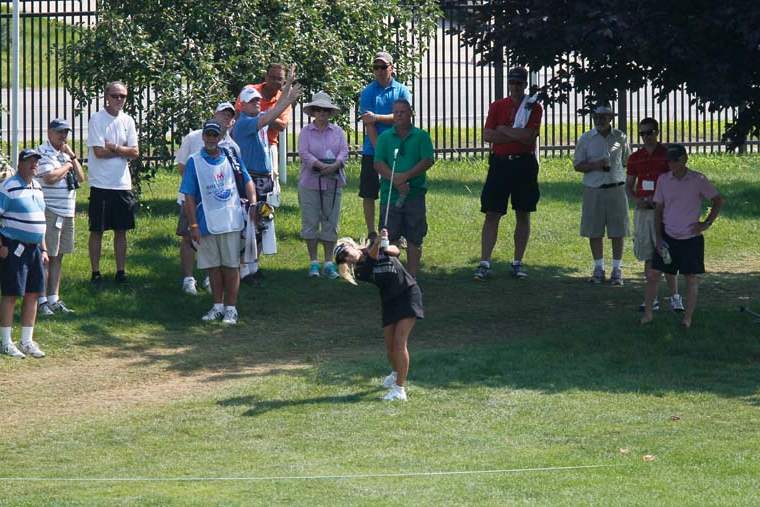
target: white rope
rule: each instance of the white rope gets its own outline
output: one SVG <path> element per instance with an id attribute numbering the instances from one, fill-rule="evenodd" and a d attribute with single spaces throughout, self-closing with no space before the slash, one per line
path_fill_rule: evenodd
<path id="1" fill-rule="evenodd" d="M 184 482 L 223 481 L 277 481 L 300 480 L 327 480 L 350 479 L 379 478 L 395 478 L 429 476 L 442 476 L 516 473 L 561 471 L 629 466 L 625 464 L 598 464 L 558 467 L 540 467 L 516 469 L 475 470 L 453 471 L 404 472 L 396 473 L 376 473 L 345 475 L 289 476 L 263 476 L 241 477 L 133 477 L 99 478 L 95 477 L 85 478 L 39 477 L 0 477 L 0 481 L 35 482 Z"/>

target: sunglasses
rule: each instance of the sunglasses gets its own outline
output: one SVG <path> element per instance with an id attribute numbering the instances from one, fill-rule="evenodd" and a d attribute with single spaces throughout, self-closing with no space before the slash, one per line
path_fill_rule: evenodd
<path id="1" fill-rule="evenodd" d="M 331 110 L 331 109 L 319 107 L 317 106 L 312 106 L 312 112 L 316 112 L 314 113 L 321 112 L 330 112 Z"/>
<path id="2" fill-rule="evenodd" d="M 639 135 L 643 137 L 644 136 L 653 135 L 657 133 L 657 130 L 653 129 L 651 130 L 643 130 L 639 131 Z"/>
<path id="3" fill-rule="evenodd" d="M 127 95 L 125 94 L 109 94 L 110 98 L 115 99 L 121 99 L 123 100 L 127 98 Z"/>
<path id="4" fill-rule="evenodd" d="M 386 70 L 389 66 L 390 65 L 373 65 L 373 70 Z"/>

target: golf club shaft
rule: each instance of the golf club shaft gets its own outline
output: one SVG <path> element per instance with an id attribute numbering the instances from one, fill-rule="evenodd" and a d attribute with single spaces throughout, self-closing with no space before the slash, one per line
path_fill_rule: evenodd
<path id="1" fill-rule="evenodd" d="M 387 228 L 387 223 L 389 215 L 390 204 L 391 200 L 391 194 L 393 186 L 393 179 L 395 172 L 396 160 L 397 162 L 398 149 L 394 149 L 394 155 L 392 165 L 392 170 L 390 179 L 390 183 L 388 192 L 388 196 L 386 206 L 386 210 L 383 225 L 384 228 Z"/>

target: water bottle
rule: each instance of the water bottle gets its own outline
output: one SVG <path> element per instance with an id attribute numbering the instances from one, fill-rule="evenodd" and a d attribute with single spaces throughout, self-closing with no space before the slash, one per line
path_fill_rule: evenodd
<path id="1" fill-rule="evenodd" d="M 671 264 L 672 260 L 669 250 L 669 247 L 667 243 L 663 241 L 661 245 L 661 257 L 665 265 L 666 264 Z"/>

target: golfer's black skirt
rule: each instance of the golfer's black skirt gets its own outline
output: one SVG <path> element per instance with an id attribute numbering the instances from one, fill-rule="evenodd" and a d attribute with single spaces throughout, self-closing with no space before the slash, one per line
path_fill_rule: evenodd
<path id="1" fill-rule="evenodd" d="M 418 285 L 414 285 L 398 296 L 389 300 L 382 300 L 382 314 L 383 328 L 406 318 L 424 319 L 424 312 L 422 298 L 422 292 Z"/>

